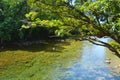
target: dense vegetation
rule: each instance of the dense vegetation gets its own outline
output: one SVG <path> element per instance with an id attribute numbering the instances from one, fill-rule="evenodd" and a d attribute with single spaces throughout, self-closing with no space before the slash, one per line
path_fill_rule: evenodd
<path id="1" fill-rule="evenodd" d="M 120 11 L 120 1 L 118 0 L 1 0 L 0 3 L 0 34 L 1 44 L 4 42 L 16 42 L 28 40 L 45 39 L 49 37 L 50 36 L 55 35 L 63 37 L 70 36 L 75 36 L 74 38 L 78 40 L 87 40 L 94 44 L 107 47 L 109 49 L 114 52 L 116 56 L 120 57 L 119 48 L 120 50 Z M 114 41 L 109 43 L 101 41 L 99 38 L 104 38 L 102 37 L 107 37 L 112 39 Z"/>
<path id="2" fill-rule="evenodd" d="M 24 21 L 26 17 L 25 18 L 26 13 L 30 12 L 31 9 L 30 8 L 28 5 L 26 0 L 3 0 L 1 1 L 0 2 L 0 34 L 1 44 L 5 44 L 7 42 L 19 42 L 29 40 L 43 39 L 48 37 L 50 35 L 54 34 L 53 32 L 48 29 L 50 28 L 42 27 L 43 26 L 39 27 L 26 29 L 20 27 L 24 24 L 23 21 Z"/>

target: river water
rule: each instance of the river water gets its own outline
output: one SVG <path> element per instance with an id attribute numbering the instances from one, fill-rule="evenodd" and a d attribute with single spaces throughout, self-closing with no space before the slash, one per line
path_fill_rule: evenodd
<path id="1" fill-rule="evenodd" d="M 11 66 L 8 68 L 0 68 L 1 72 L 0 76 L 0 80 L 120 80 L 120 72 L 119 74 L 113 71 L 110 67 L 110 65 L 114 62 L 112 62 L 109 64 L 106 63 L 106 58 L 110 57 L 111 59 L 111 61 L 113 61 L 113 57 L 116 61 L 114 61 L 120 63 L 119 59 L 110 54 L 110 51 L 103 47 L 94 45 L 86 41 L 82 42 L 71 40 L 73 41 L 69 41 L 55 42 L 53 43 L 51 42 L 43 44 L 33 45 L 32 48 L 35 51 L 33 52 L 31 52 L 31 46 L 30 48 L 26 48 L 22 50 L 14 51 L 7 51 L 7 53 L 5 52 L 1 53 L 1 57 L 0 61 L 2 62 L 5 60 L 10 60 L 15 61 L 15 64 L 16 65 Z M 28 57 L 25 56 L 33 55 L 34 54 L 35 55 L 32 61 L 27 60 Z M 52 47 L 56 47 L 56 50 L 54 51 L 50 48 Z M 16 59 L 17 55 L 22 57 Z M 107 41 L 107 39 L 103 39 L 101 40 Z M 24 61 L 24 56 L 26 58 Z M 6 70 L 4 71 L 2 73 L 2 70 Z M 43 47 L 41 50 L 41 46 Z M 18 62 L 19 60 L 20 58 L 20 62 Z M 26 50 L 26 51 L 23 50 L 27 49 Z M 27 62 L 25 62 L 26 59 Z"/>
<path id="2" fill-rule="evenodd" d="M 66 68 L 62 67 L 64 68 L 59 68 L 54 74 L 54 79 L 57 80 L 120 80 L 120 74 L 118 74 L 112 71 L 108 65 L 109 64 L 105 63 L 106 57 L 106 49 L 104 47 L 98 46 L 91 44 L 88 42 L 83 42 L 83 46 L 82 50 L 77 53 L 80 53 L 81 57 L 80 58 L 73 61 L 72 60 L 72 65 Z"/>

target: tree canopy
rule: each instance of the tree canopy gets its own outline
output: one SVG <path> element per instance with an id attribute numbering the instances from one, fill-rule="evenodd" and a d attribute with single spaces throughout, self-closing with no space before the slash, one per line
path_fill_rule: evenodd
<path id="1" fill-rule="evenodd" d="M 9 1 L 7 0 L 2 0 L 1 2 L 0 14 L 1 20 L 0 29 L 7 29 L 7 26 L 9 30 L 6 32 L 9 33 L 14 32 L 15 26 L 20 30 L 19 33 L 20 37 L 23 37 L 24 33 L 23 32 L 27 30 L 31 31 L 32 30 L 39 27 L 40 28 L 46 28 L 48 31 L 48 33 L 52 32 L 52 34 L 55 34 L 59 36 L 78 36 L 77 39 L 78 40 L 87 40 L 94 44 L 106 47 L 115 53 L 115 55 L 119 57 L 120 58 L 120 12 L 120 1 L 118 0 L 26 0 L 11 0 L 12 3 L 6 4 L 5 3 L 5 1 Z M 104 42 L 99 39 L 99 38 L 107 37 L 113 40 L 112 42 Z M 0 33 L 1 38 L 5 39 L 3 35 L 4 33 L 4 35 L 7 33 L 1 30 Z M 7 34 L 6 38 L 10 38 L 9 34 Z M 13 30 L 11 26 L 11 24 L 14 28 Z M 7 25 L 6 28 L 5 28 L 5 24 Z M 6 8 L 7 7 L 8 9 L 6 11 Z M 4 2 L 4 4 L 3 4 L 2 2 Z M 2 6 L 5 5 L 5 7 Z M 19 29 L 18 27 L 19 24 Z M 4 25 L 4 28 L 1 27 L 3 27 Z M 3 21 L 4 19 L 4 23 Z M 14 21 L 15 19 L 15 23 Z M 12 22 L 13 20 L 13 24 Z"/>
<path id="2" fill-rule="evenodd" d="M 116 0 L 28 0 L 29 6 L 31 7 L 31 11 L 30 12 L 26 14 L 26 19 L 29 20 L 30 25 L 23 25 L 22 27 L 26 28 L 33 27 L 41 26 L 50 27 L 57 27 L 55 31 L 56 34 L 59 35 L 66 35 L 64 34 L 71 35 L 75 34 L 78 35 L 79 33 L 79 39 L 82 40 L 87 40 L 97 45 L 105 46 L 115 53 L 119 58 L 120 56 L 119 51 L 115 47 L 114 48 L 112 43 L 112 45 L 108 43 L 104 42 L 98 39 L 104 37 L 108 37 L 112 39 L 117 43 L 120 44 L 120 11 L 119 13 L 120 7 L 120 1 Z"/>

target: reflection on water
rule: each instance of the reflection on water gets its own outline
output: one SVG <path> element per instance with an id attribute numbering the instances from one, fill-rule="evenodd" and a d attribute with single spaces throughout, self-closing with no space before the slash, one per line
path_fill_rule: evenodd
<path id="1" fill-rule="evenodd" d="M 68 68 L 64 68 L 64 67 L 57 70 L 57 72 L 53 75 L 55 76 L 54 79 L 56 80 L 120 80 L 120 76 L 110 70 L 105 62 L 106 55 L 105 52 L 105 48 L 103 47 L 94 45 L 87 42 L 84 42 L 83 46 L 82 53 L 80 52 L 78 53 L 82 54 L 80 59 L 78 59 L 75 61 L 73 61 L 72 65 Z M 56 76 L 56 79 L 55 78 Z"/>

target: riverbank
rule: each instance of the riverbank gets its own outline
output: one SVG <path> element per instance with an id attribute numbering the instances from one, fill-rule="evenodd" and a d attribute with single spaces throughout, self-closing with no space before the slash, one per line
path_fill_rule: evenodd
<path id="1" fill-rule="evenodd" d="M 109 65 L 111 70 L 112 70 L 116 73 L 120 74 L 120 58 L 116 57 L 118 56 L 113 55 L 113 53 L 107 49 L 106 52 L 108 53 L 106 54 L 107 56 L 110 60 L 110 64 L 107 65 Z"/>

